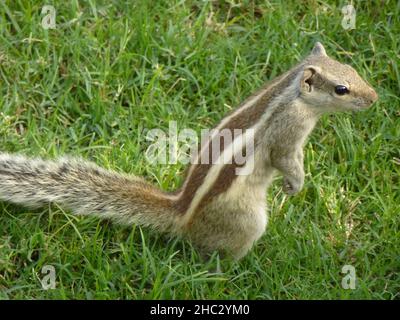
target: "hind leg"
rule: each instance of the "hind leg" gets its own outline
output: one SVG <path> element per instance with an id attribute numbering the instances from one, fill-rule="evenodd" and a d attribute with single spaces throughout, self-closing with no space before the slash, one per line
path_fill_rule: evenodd
<path id="1" fill-rule="evenodd" d="M 267 221 L 264 211 L 263 214 L 254 216 L 250 215 L 246 215 L 244 219 L 226 219 L 222 226 L 218 227 L 214 224 L 212 228 L 209 220 L 207 224 L 203 223 L 199 224 L 193 224 L 190 233 L 189 237 L 195 245 L 200 251 L 203 256 L 209 257 L 217 251 L 219 255 L 222 259 L 227 258 L 232 258 L 237 261 L 246 255 L 253 246 L 254 244 L 264 233 Z"/>

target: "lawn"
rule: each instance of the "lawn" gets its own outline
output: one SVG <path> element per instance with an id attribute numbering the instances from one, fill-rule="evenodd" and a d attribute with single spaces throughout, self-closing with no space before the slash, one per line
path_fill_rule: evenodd
<path id="1" fill-rule="evenodd" d="M 146 139 L 146 132 L 154 127 L 167 131 L 170 121 L 177 121 L 178 129 L 189 128 L 197 132 L 215 125 L 227 113 L 265 82 L 284 72 L 306 55 L 317 40 L 323 43 L 329 55 L 342 62 L 351 64 L 377 91 L 381 99 L 369 109 L 360 113 L 327 115 L 322 118 L 305 147 L 306 182 L 303 191 L 290 198 L 282 193 L 280 176 L 266 194 L 270 217 L 267 231 L 251 252 L 239 262 L 221 260 L 215 255 L 208 261 L 203 261 L 190 243 L 160 235 L 149 229 L 117 225 L 91 217 L 77 217 L 55 205 L 33 210 L 0 202 L 0 299 L 341 299 L 400 299 L 400 97 L 400 4 L 396 1 L 353 1 L 357 13 L 355 29 L 345 30 L 342 25 L 344 1 L 116 1 L 46 1 L 56 9 L 56 29 L 43 29 L 41 22 L 43 1 L 0 1 L 0 150 L 50 158 L 67 154 L 87 158 L 104 167 L 141 176 L 166 190 L 175 190 L 183 180 L 185 166 L 181 164 L 162 165 L 149 163 L 144 154 L 151 142 Z M 43 290 L 41 283 L 43 266 L 54 266 L 56 283 L 55 289 Z M 342 288 L 342 267 L 353 265 L 357 279 L 355 289 Z M 222 273 L 214 272 L 220 265 Z"/>

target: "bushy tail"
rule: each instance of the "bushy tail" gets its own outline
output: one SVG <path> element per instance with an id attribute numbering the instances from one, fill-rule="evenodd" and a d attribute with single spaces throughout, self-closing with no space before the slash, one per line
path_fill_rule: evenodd
<path id="1" fill-rule="evenodd" d="M 178 214 L 174 209 L 174 202 L 173 197 L 159 190 L 141 179 L 106 170 L 92 163 L 78 159 L 64 158 L 54 161 L 39 159 L 31 159 L 24 156 L 0 153 L 0 200 L 8 201 L 31 207 L 37 207 L 49 203 L 56 203 L 76 213 L 85 215 L 94 214 L 100 217 L 110 218 L 125 224 L 139 224 L 153 227 L 161 231 L 176 232 Z"/>

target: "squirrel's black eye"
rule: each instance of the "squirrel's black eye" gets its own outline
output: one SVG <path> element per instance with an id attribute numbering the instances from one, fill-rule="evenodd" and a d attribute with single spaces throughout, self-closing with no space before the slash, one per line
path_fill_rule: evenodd
<path id="1" fill-rule="evenodd" d="M 335 88 L 335 93 L 339 95 L 344 95 L 349 93 L 349 91 L 347 87 L 343 85 L 337 85 Z"/>

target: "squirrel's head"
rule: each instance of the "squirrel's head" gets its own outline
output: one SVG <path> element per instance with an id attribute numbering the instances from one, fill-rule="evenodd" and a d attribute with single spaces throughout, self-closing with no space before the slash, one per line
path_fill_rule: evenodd
<path id="1" fill-rule="evenodd" d="M 351 66 L 340 63 L 328 57 L 324 48 L 321 43 L 317 42 L 314 47 L 311 53 L 304 61 L 301 75 L 300 92 L 301 98 L 311 105 L 323 112 L 338 111 L 349 111 L 367 108 L 379 98 L 374 89 L 364 80 L 359 75 Z"/>

